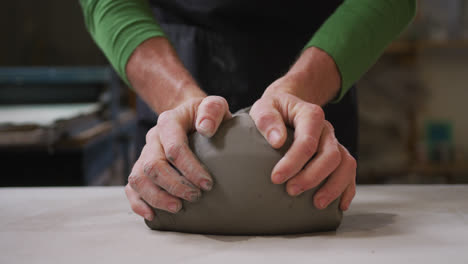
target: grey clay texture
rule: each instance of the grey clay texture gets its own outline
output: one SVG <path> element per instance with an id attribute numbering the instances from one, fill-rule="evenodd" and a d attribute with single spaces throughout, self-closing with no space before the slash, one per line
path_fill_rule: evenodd
<path id="1" fill-rule="evenodd" d="M 271 182 L 271 173 L 274 166 L 281 158 L 292 143 L 293 131 L 288 128 L 288 139 L 284 146 L 278 150 L 273 149 L 259 132 L 250 116 L 245 111 L 237 114 L 231 119 L 223 123 L 216 134 L 211 138 L 206 138 L 195 132 L 189 137 L 190 147 L 211 174 L 215 182 L 212 190 L 204 193 L 199 201 L 192 203 L 184 201 L 183 208 L 179 213 L 175 214 L 156 209 L 154 221 L 145 221 L 151 229 L 160 230 L 194 233 L 228 235 L 275 235 L 313 232 L 335 230 L 340 224 L 342 217 L 342 212 L 339 208 L 339 199 L 335 201 L 323 210 L 316 209 L 313 204 L 313 196 L 317 188 L 307 191 L 296 197 L 291 197 L 286 193 L 284 184 L 276 185 Z"/>

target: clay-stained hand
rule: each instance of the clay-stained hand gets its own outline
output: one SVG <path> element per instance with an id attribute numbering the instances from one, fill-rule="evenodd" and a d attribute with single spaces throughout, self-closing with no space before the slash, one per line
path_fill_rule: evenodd
<path id="1" fill-rule="evenodd" d="M 208 191 L 212 188 L 213 181 L 210 175 L 203 167 L 189 148 L 187 134 L 195 129 L 203 135 L 209 137 L 213 135 L 222 121 L 231 117 L 227 103 L 224 98 L 216 96 L 207 96 L 209 97 L 192 99 L 171 110 L 161 113 L 156 126 L 149 131 L 146 136 L 146 143 L 139 158 L 135 164 L 129 177 L 129 182 L 125 189 L 127 197 L 134 212 L 149 220 L 154 219 L 154 213 L 150 206 L 174 213 L 178 212 L 182 206 L 181 198 L 194 203 L 201 195 L 201 190 Z"/>
<path id="2" fill-rule="evenodd" d="M 324 209 L 333 201 L 341 195 L 340 209 L 347 210 L 355 194 L 356 161 L 349 153 L 336 139 L 333 126 L 325 119 L 324 112 L 320 106 L 306 102 L 295 96 L 284 92 L 276 92 L 263 95 L 251 108 L 250 114 L 259 130 L 271 145 L 275 148 L 281 147 L 286 139 L 286 125 L 294 127 L 295 131 L 293 144 L 285 155 L 273 169 L 271 179 L 276 185 L 286 182 L 286 191 L 292 196 L 296 196 L 307 190 L 317 186 L 321 182 L 326 179 L 326 183 L 317 192 L 314 197 L 314 205 L 320 209 Z"/>

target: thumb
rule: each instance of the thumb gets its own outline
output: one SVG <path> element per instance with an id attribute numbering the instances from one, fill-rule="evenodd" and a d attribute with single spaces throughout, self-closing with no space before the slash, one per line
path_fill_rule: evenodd
<path id="1" fill-rule="evenodd" d="M 275 104 L 272 98 L 266 97 L 262 97 L 253 105 L 250 114 L 260 132 L 265 138 L 273 148 L 279 148 L 283 145 L 285 141 L 287 136 L 286 127 L 282 116 L 279 111 L 275 108 Z"/>
<path id="2" fill-rule="evenodd" d="M 228 119 L 232 116 L 229 110 L 228 102 L 222 97 L 218 96 L 209 96 L 204 98 L 198 107 L 196 118 L 195 127 L 198 132 L 206 137 L 210 137 L 214 135 L 218 128 L 220 124 L 224 119 Z"/>

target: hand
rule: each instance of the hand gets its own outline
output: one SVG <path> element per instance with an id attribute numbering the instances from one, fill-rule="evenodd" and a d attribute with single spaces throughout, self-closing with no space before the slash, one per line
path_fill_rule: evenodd
<path id="1" fill-rule="evenodd" d="M 208 191 L 212 188 L 213 182 L 212 178 L 199 162 L 188 146 L 187 134 L 195 129 L 203 135 L 209 137 L 214 134 L 222 121 L 231 117 L 227 103 L 224 98 L 216 96 L 209 96 L 204 98 L 200 97 L 189 100 L 175 108 L 164 112 L 159 116 L 157 124 L 146 134 L 146 143 L 139 158 L 135 164 L 129 177 L 129 182 L 125 189 L 127 197 L 134 212 L 148 220 L 152 220 L 155 216 L 152 207 L 175 213 L 181 209 L 182 205 L 181 199 L 191 202 L 198 200 L 201 195 L 201 190 Z"/>
<path id="2" fill-rule="evenodd" d="M 286 191 L 292 196 L 296 196 L 307 190 L 317 186 L 326 179 L 325 183 L 316 193 L 314 197 L 314 205 L 319 209 L 324 209 L 333 201 L 341 195 L 340 209 L 347 210 L 355 194 L 356 161 L 342 145 L 336 139 L 333 127 L 325 118 L 322 108 L 318 105 L 307 102 L 295 96 L 285 92 L 280 92 L 276 89 L 267 89 L 264 95 L 252 107 L 250 113 L 258 129 L 271 145 L 275 148 L 281 147 L 286 139 L 286 124 L 295 128 L 293 144 L 284 156 L 273 169 L 271 177 L 273 183 L 278 184 L 286 183 Z M 271 86 L 288 85 L 280 79 Z"/>

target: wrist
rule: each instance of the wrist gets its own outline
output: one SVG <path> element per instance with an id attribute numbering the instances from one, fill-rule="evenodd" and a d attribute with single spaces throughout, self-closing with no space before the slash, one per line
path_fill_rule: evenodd
<path id="1" fill-rule="evenodd" d="M 284 92 L 295 95 L 305 101 L 323 106 L 334 99 L 339 93 L 341 85 L 341 78 L 337 67 L 332 57 L 325 52 L 315 47 L 310 47 L 303 52 L 299 58 L 291 68 L 286 75 L 282 77 L 267 88 L 265 92 L 267 94 L 271 93 Z"/>
<path id="2" fill-rule="evenodd" d="M 168 96 L 168 98 L 161 98 L 166 101 L 166 105 L 167 105 L 163 111 L 175 108 L 180 105 L 191 100 L 203 98 L 207 97 L 207 94 L 201 90 L 194 80 L 191 78 L 187 80 L 179 80 L 173 89 L 174 93 Z"/>
<path id="3" fill-rule="evenodd" d="M 193 98 L 200 97 L 206 97 L 206 95 L 199 87 L 188 71 L 185 68 L 167 39 L 162 37 L 158 37 L 148 39 L 139 45 L 132 54 L 126 66 L 126 71 L 128 79 L 132 86 L 140 97 L 157 113 L 161 113 L 167 110 L 172 109 L 185 102 Z"/>

